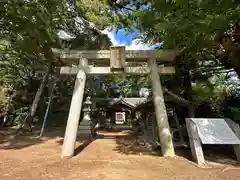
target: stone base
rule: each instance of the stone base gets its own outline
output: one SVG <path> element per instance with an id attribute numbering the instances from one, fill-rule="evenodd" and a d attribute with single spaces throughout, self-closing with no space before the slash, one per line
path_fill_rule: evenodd
<path id="1" fill-rule="evenodd" d="M 83 120 L 80 124 L 78 128 L 78 135 L 91 135 L 91 122 L 89 121 L 85 121 Z"/>
<path id="2" fill-rule="evenodd" d="M 62 154 L 61 159 L 65 159 L 63 160 L 67 159 L 66 160 L 71 158 L 75 155 L 71 155 L 63 156 Z"/>

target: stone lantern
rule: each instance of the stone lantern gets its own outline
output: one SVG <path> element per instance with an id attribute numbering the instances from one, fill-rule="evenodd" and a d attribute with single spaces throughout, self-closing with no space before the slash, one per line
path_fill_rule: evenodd
<path id="1" fill-rule="evenodd" d="M 80 135 L 92 136 L 92 123 L 90 115 L 91 114 L 91 110 L 92 102 L 90 101 L 90 97 L 87 97 L 85 102 L 83 104 L 84 108 L 83 109 L 83 117 L 82 121 L 81 121 L 79 126 L 78 133 Z"/>
<path id="2" fill-rule="evenodd" d="M 83 117 L 83 121 L 85 119 L 90 121 L 91 120 L 90 117 L 92 102 L 90 101 L 90 97 L 87 97 L 85 102 L 83 104 L 84 108 L 83 109 L 83 114 L 84 112 Z"/>

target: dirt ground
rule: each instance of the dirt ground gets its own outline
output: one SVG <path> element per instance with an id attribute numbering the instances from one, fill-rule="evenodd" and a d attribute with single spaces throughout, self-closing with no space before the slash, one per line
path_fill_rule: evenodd
<path id="1" fill-rule="evenodd" d="M 223 167 L 202 169 L 195 166 L 185 159 L 180 157 L 172 159 L 165 159 L 153 154 L 147 149 L 142 146 L 137 146 L 133 138 L 127 134 L 121 133 L 101 133 L 98 138 L 94 140 L 89 144 L 82 139 L 78 139 L 76 146 L 76 155 L 72 158 L 68 160 L 60 159 L 61 147 L 63 140 L 63 130 L 52 129 L 52 132 L 47 132 L 43 138 L 36 138 L 37 134 L 33 135 L 15 136 L 12 130 L 4 131 L 0 131 L 0 179 L 3 180 L 83 180 L 91 179 L 96 180 L 165 180 L 240 180 L 240 169 L 233 169 L 223 172 Z"/>

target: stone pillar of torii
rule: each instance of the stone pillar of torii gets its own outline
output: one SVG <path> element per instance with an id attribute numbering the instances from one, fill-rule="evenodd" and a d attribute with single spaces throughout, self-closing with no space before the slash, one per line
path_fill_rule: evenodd
<path id="1" fill-rule="evenodd" d="M 119 46 L 115 47 L 110 47 L 110 50 L 88 51 L 64 50 L 52 49 L 56 57 L 69 66 L 61 67 L 60 72 L 61 74 L 76 75 L 76 79 L 66 128 L 61 156 L 63 158 L 71 158 L 74 154 L 75 145 L 82 106 L 84 91 L 86 80 L 86 76 L 93 75 L 104 75 L 123 74 L 144 75 L 142 74 L 150 75 L 152 85 L 153 97 L 155 107 L 156 119 L 162 154 L 165 157 L 173 157 L 175 154 L 166 111 L 161 83 L 159 75 L 176 73 L 174 67 L 170 66 L 166 66 L 166 64 L 172 61 L 176 56 L 180 54 L 181 50 L 125 50 L 125 46 Z"/>

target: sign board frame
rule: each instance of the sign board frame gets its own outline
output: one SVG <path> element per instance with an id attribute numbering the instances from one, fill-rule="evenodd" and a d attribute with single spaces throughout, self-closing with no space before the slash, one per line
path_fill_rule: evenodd
<path id="1" fill-rule="evenodd" d="M 240 140 L 239 139 L 226 122 L 225 119 L 221 118 L 191 118 L 191 122 L 192 121 L 196 124 L 198 133 L 200 139 L 202 144 L 225 144 L 227 145 L 240 144 Z"/>
<path id="2" fill-rule="evenodd" d="M 202 141 L 205 142 L 199 137 L 202 136 L 203 136 L 202 131 L 199 135 L 199 125 L 198 121 L 200 121 L 204 119 L 206 119 L 210 121 L 216 121 L 217 119 L 212 118 L 186 118 L 186 124 L 189 138 L 190 146 L 193 158 L 197 163 L 197 164 L 202 165 L 205 163 L 202 147 Z M 226 119 L 222 118 L 223 119 L 218 119 L 219 120 L 227 124 L 224 125 L 226 129 L 230 129 L 228 131 L 232 133 L 236 138 L 240 139 L 240 126 L 230 119 Z M 233 144 L 232 144 L 238 161 L 240 162 L 240 145 L 235 143 Z M 213 140 L 210 144 L 216 144 Z M 228 143 L 222 142 L 224 143 L 220 143 L 221 144 L 230 144 Z M 220 141 L 218 140 L 219 141 L 214 140 L 219 144 Z M 204 134 L 205 136 L 207 135 L 205 134 Z M 220 137 L 219 135 L 218 139 Z"/>

